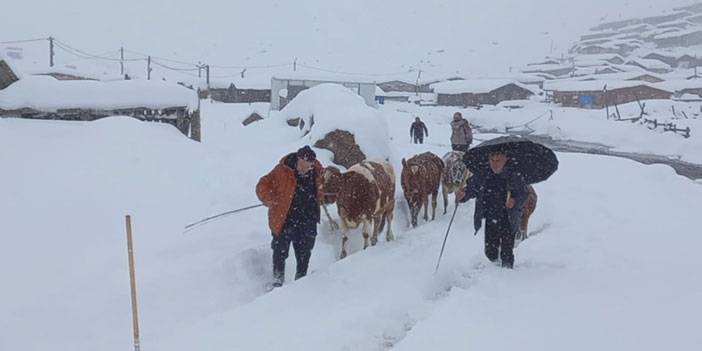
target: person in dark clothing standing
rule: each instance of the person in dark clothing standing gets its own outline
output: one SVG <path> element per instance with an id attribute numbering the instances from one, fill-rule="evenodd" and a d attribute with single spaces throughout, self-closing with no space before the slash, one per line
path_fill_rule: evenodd
<path id="1" fill-rule="evenodd" d="M 425 124 L 421 121 L 419 117 L 416 117 L 414 122 L 412 124 L 410 130 L 410 134 L 413 140 L 413 144 L 423 144 L 424 136 L 428 137 L 428 130 Z"/>
<path id="2" fill-rule="evenodd" d="M 285 156 L 273 170 L 259 180 L 256 189 L 258 197 L 269 210 L 269 224 L 272 234 L 271 247 L 273 251 L 273 287 L 279 287 L 283 285 L 285 278 L 285 262 L 289 254 L 290 244 L 292 244 L 297 262 L 295 280 L 304 277 L 307 273 L 311 253 L 314 246 L 317 233 L 317 224 L 320 220 L 320 202 L 322 195 L 321 165 L 316 159 L 316 154 L 308 145 L 295 152 Z"/>
<path id="3" fill-rule="evenodd" d="M 483 217 L 485 221 L 485 254 L 490 261 L 495 262 L 500 258 L 503 268 L 513 268 L 514 262 L 514 256 L 513 252 L 516 234 L 518 230 L 522 212 L 528 197 L 527 185 L 522 176 L 509 170 L 509 157 L 504 151 L 489 154 L 489 163 L 491 171 L 486 174 L 474 174 L 464 191 L 459 191 L 456 195 L 460 202 L 466 202 L 472 198 L 476 198 L 474 218 L 474 226 L 476 233 L 480 229 Z"/>

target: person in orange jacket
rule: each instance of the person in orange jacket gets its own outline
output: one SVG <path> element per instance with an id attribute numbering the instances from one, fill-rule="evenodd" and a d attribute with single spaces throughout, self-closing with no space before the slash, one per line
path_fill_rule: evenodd
<path id="1" fill-rule="evenodd" d="M 308 146 L 304 146 L 296 152 L 287 155 L 267 174 L 260 179 L 256 187 L 256 193 L 261 202 L 268 208 L 269 227 L 272 233 L 271 247 L 273 251 L 273 287 L 279 287 L 283 285 L 285 278 L 285 262 L 288 256 L 291 242 L 293 247 L 297 263 L 295 279 L 303 278 L 307 273 L 311 253 L 314 246 L 317 233 L 317 225 L 320 220 L 320 206 L 322 198 L 322 166 L 316 159 L 316 153 Z"/>

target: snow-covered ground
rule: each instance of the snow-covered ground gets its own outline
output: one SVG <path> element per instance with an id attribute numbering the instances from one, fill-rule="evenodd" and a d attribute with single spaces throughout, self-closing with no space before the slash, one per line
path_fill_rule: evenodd
<path id="1" fill-rule="evenodd" d="M 564 107 L 542 103 L 537 101 L 516 102 L 524 108 L 512 109 L 502 107 L 486 106 L 480 110 L 472 109 L 460 109 L 449 107 L 419 107 L 409 104 L 389 102 L 380 109 L 389 115 L 412 113 L 441 126 L 439 138 L 430 138 L 430 142 L 448 145 L 450 132 L 449 124 L 454 111 L 460 111 L 471 123 L 486 129 L 493 129 L 504 132 L 506 127 L 512 127 L 512 131 L 528 131 L 530 127 L 534 133 L 549 136 L 555 139 L 597 143 L 611 146 L 614 150 L 667 156 L 695 163 L 702 163 L 702 102 L 677 102 L 669 100 L 651 100 L 645 102 L 646 119 L 655 119 L 660 123 L 675 123 L 679 129 L 690 128 L 690 138 L 685 138 L 680 134 L 663 131 L 663 126 L 652 130 L 646 124 L 621 121 L 607 120 L 605 109 L 590 110 Z M 640 116 L 640 109 L 637 102 L 619 106 L 622 119 L 632 118 Z M 610 114 L 615 113 L 614 108 L 610 108 Z M 672 107 L 677 111 L 674 118 Z M 511 105 L 508 101 L 502 105 Z M 683 117 L 684 111 L 688 118 Z"/>
<path id="2" fill-rule="evenodd" d="M 0 185 L 3 252 L 0 256 L 0 350 L 121 350 L 131 348 L 131 324 L 124 214 L 133 215 L 137 279 L 143 350 L 409 350 L 520 349 L 631 350 L 692 349 L 702 348 L 702 338 L 696 330 L 702 319 L 702 277 L 698 274 L 697 249 L 701 243 L 697 220 L 702 187 L 662 165 L 646 166 L 624 159 L 559 153 L 560 169 L 549 181 L 536 185 L 540 200 L 529 227 L 539 233 L 518 246 L 514 272 L 488 264 L 482 253 L 482 233 L 472 236 L 472 202 L 459 208 L 440 271 L 433 273 L 449 215 L 408 230 L 405 203 L 399 199 L 394 225 L 397 240 L 360 251 L 361 235 L 351 236 L 352 255 L 337 262 L 341 237 L 323 221 L 313 254 L 310 276 L 263 295 L 271 267 L 270 235 L 262 208 L 231 216 L 184 234 L 183 225 L 209 215 L 256 203 L 254 184 L 284 155 L 307 141 L 281 119 L 268 118 L 245 127 L 240 122 L 253 111 L 266 111 L 266 105 L 231 105 L 202 103 L 203 143 L 192 142 L 168 125 L 143 123 L 126 117 L 112 117 L 89 123 L 0 119 Z M 699 146 L 683 144 L 679 136 L 648 131 L 643 127 L 605 120 L 598 112 L 554 108 L 554 121 L 538 120 L 533 128 L 550 133 L 559 128 L 564 137 L 609 143 L 620 148 L 644 151 L 639 134 L 660 150 L 692 160 L 701 159 Z M 394 165 L 399 169 L 399 159 L 428 150 L 441 155 L 448 151 L 449 119 L 454 109 L 418 108 L 409 104 L 390 104 L 380 109 L 379 117 L 387 125 Z M 536 105 L 519 110 L 466 110 L 463 114 L 474 123 L 498 129 L 532 120 L 548 106 Z M 430 135 L 425 145 L 409 145 L 409 126 L 416 112 L 426 120 Z M 294 261 L 288 260 L 289 277 L 293 277 Z M 476 140 L 495 136 L 476 134 Z"/>

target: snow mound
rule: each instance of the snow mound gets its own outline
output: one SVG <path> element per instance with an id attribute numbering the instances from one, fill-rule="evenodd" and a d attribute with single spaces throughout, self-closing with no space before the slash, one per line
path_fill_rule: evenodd
<path id="1" fill-rule="evenodd" d="M 285 119 L 293 119 L 300 118 L 304 123 L 300 134 L 313 145 L 316 141 L 324 139 L 327 134 L 336 130 L 348 131 L 354 135 L 356 143 L 368 159 L 389 159 L 391 155 L 389 144 L 389 136 L 386 121 L 376 110 L 366 105 L 363 99 L 350 89 L 336 84 L 322 84 L 301 92 L 282 110 L 278 113 Z"/>

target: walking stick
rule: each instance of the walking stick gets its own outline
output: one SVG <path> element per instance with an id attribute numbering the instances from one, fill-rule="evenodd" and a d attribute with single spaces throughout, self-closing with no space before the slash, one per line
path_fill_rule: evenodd
<path id="1" fill-rule="evenodd" d="M 444 250 L 447 239 L 458 208 L 458 203 L 456 203 L 455 206 L 451 219 L 444 238 L 441 250 L 434 273 L 438 271 L 441 259 L 443 255 Z"/>
<path id="2" fill-rule="evenodd" d="M 259 204 L 250 206 L 238 209 L 229 211 L 223 213 L 208 217 L 199 221 L 189 224 L 185 226 L 185 232 L 193 229 L 197 227 L 213 221 L 227 215 L 236 213 L 263 206 L 263 204 Z"/>

